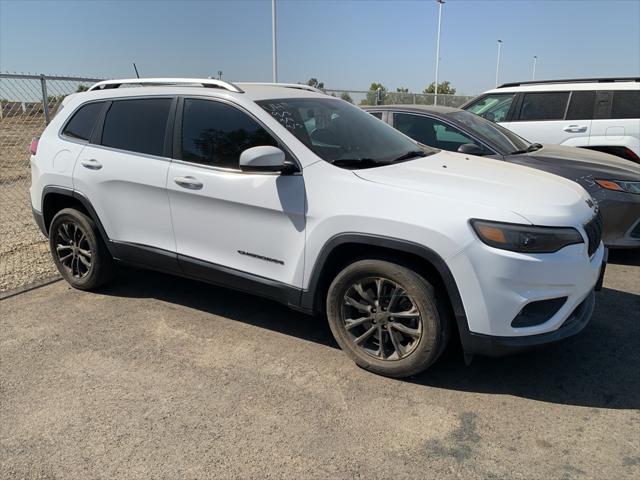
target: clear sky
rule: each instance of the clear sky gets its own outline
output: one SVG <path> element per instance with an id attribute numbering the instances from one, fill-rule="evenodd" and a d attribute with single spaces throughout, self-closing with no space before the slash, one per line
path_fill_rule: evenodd
<path id="1" fill-rule="evenodd" d="M 143 76 L 209 76 L 222 69 L 225 79 L 268 82 L 271 78 L 271 0 L 203 1 L 173 0 L 121 1 L 58 1 L 0 0 L 0 71 L 76 75 L 112 78 L 134 76 L 131 64 L 134 60 Z M 440 79 L 451 81 L 461 94 L 475 94 L 494 86 L 498 38 L 503 40 L 500 82 L 531 79 L 533 55 L 539 56 L 536 79 L 602 76 L 640 76 L 640 0 L 448 0 L 443 9 Z M 343 1 L 277 0 L 279 81 L 302 82 L 317 76 L 328 88 L 366 89 L 372 81 L 381 82 L 391 89 L 401 86 L 420 92 L 434 77 L 437 21 L 437 3 L 433 0 L 397 1 Z"/>

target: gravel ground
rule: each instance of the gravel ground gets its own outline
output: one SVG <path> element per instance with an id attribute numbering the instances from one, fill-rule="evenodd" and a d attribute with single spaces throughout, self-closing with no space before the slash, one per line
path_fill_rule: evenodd
<path id="1" fill-rule="evenodd" d="M 6 479 L 353 478 L 640 479 L 640 259 L 638 253 L 613 254 L 592 322 L 581 335 L 552 347 L 504 359 L 476 358 L 468 368 L 453 348 L 427 372 L 405 381 L 382 378 L 359 369 L 337 349 L 324 320 L 306 317 L 274 303 L 224 289 L 147 272 L 125 270 L 114 284 L 98 293 L 78 292 L 59 282 L 0 301 L 0 478 Z"/>

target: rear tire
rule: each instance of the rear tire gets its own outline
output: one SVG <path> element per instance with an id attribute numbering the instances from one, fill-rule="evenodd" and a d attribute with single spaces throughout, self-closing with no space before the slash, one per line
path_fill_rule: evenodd
<path id="1" fill-rule="evenodd" d="M 336 340 L 345 353 L 364 369 L 389 377 L 405 377 L 419 373 L 433 364 L 445 348 L 448 338 L 448 327 L 445 314 L 432 285 L 420 275 L 406 267 L 383 260 L 362 260 L 349 265 L 338 274 L 329 287 L 326 302 L 326 309 L 330 327 Z"/>
<path id="2" fill-rule="evenodd" d="M 80 211 L 70 208 L 64 208 L 54 216 L 49 229 L 49 241 L 51 253 L 55 264 L 62 277 L 73 287 L 82 290 L 89 290 L 96 289 L 110 280 L 114 274 L 114 262 L 92 219 Z"/>

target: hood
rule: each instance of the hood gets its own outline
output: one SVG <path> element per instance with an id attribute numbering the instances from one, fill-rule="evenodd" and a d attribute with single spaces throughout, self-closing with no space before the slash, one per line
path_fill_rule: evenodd
<path id="1" fill-rule="evenodd" d="M 449 197 L 452 201 L 480 204 L 513 212 L 535 224 L 544 225 L 574 225 L 580 223 L 593 216 L 594 212 L 587 202 L 590 197 L 580 185 L 561 177 L 538 170 L 493 159 L 442 151 L 436 154 L 397 164 L 353 171 L 359 177 L 365 180 L 409 190 L 413 190 L 440 197 Z"/>
<path id="2" fill-rule="evenodd" d="M 591 176 L 597 178 L 616 180 L 640 181 L 640 165 L 613 155 L 583 148 L 557 145 L 545 145 L 544 147 L 533 152 L 506 156 L 508 161 L 537 168 L 560 175 L 573 180 L 578 180 L 582 178 Z"/>

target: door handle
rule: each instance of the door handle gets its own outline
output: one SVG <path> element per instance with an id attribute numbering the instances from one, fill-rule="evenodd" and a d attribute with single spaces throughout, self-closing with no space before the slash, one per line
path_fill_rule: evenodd
<path id="1" fill-rule="evenodd" d="M 98 170 L 102 168 L 102 164 L 95 159 L 90 159 L 86 160 L 81 160 L 81 165 L 86 168 L 92 170 Z"/>
<path id="2" fill-rule="evenodd" d="M 562 129 L 566 132 L 573 133 L 579 133 L 586 132 L 587 128 L 587 126 L 581 125 L 569 125 Z"/>
<path id="3" fill-rule="evenodd" d="M 186 176 L 184 177 L 176 177 L 174 180 L 175 183 L 180 186 L 187 189 L 196 190 L 202 189 L 203 184 L 193 177 L 191 176 Z"/>

